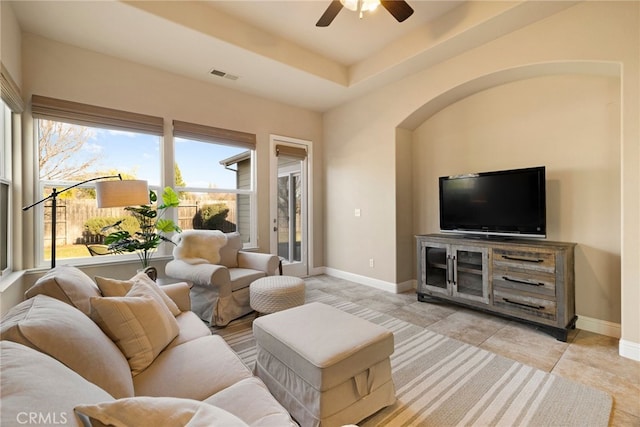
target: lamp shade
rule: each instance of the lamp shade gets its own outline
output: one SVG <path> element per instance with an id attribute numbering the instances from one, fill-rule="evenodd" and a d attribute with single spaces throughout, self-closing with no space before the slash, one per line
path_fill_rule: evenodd
<path id="1" fill-rule="evenodd" d="M 123 207 L 141 205 L 148 205 L 150 201 L 147 181 L 143 180 L 111 180 L 109 181 L 102 181 L 96 182 L 96 196 L 98 208 Z"/>

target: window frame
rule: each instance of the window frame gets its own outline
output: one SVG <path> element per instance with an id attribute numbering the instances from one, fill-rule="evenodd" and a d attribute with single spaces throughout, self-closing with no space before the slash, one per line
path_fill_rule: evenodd
<path id="1" fill-rule="evenodd" d="M 158 137 L 159 148 L 163 146 L 164 134 L 164 118 L 157 117 L 63 100 L 33 95 L 32 102 L 34 157 L 36 175 L 35 180 L 36 195 L 43 195 L 45 188 L 52 188 L 63 189 L 82 181 L 54 180 L 41 179 L 38 167 L 39 148 L 39 120 L 45 120 L 105 130 L 117 130 L 154 136 Z M 34 207 L 35 224 L 34 247 L 35 262 L 38 267 L 45 267 L 49 260 L 45 260 L 44 256 L 45 252 L 45 228 L 44 213 L 45 203 L 41 203 Z M 93 258 L 87 250 L 87 255 L 82 257 L 66 258 L 56 258 L 56 264 L 71 264 L 77 265 L 96 264 L 106 264 L 116 261 L 111 257 L 105 257 L 101 259 Z M 133 253 L 117 254 L 117 262 L 139 261 L 138 256 Z M 163 156 L 160 154 L 157 167 L 162 182 Z M 75 188 L 95 189 L 95 181 L 80 185 Z M 161 190 L 157 187 L 150 184 L 149 189 L 161 195 Z M 165 256 L 165 252 L 159 247 L 157 257 Z M 159 187 L 164 187 L 161 182 Z"/>
<path id="2" fill-rule="evenodd" d="M 208 188 L 187 186 L 183 187 L 175 187 L 176 192 L 187 192 L 217 194 L 223 194 L 248 195 L 250 204 L 249 211 L 249 240 L 243 243 L 243 249 L 258 249 L 257 239 L 258 235 L 257 202 L 257 174 L 256 135 L 249 133 L 174 120 L 173 125 L 173 158 L 175 162 L 178 144 L 175 140 L 179 139 L 206 144 L 211 144 L 219 146 L 230 146 L 250 151 L 250 189 L 226 188 Z"/>
<path id="3" fill-rule="evenodd" d="M 6 188 L 7 193 L 6 210 L 6 219 L 1 220 L 7 223 L 0 225 L 0 227 L 6 227 L 5 232 L 6 254 L 0 254 L 6 264 L 6 268 L 0 268 L 0 279 L 9 275 L 13 270 L 15 260 L 12 255 L 15 251 L 15 244 L 22 236 L 22 232 L 15 224 L 14 212 L 16 200 L 14 195 L 16 177 L 13 176 L 13 145 L 22 143 L 19 139 L 21 132 L 22 115 L 25 106 L 19 89 L 5 65 L 0 60 L 0 91 L 2 102 L 2 143 L 0 147 L 0 181 Z"/>

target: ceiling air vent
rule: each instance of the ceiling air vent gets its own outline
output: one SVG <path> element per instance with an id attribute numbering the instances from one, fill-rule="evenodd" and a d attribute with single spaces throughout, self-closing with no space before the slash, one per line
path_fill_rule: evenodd
<path id="1" fill-rule="evenodd" d="M 230 74 L 220 70 L 214 69 L 213 68 L 210 72 L 212 75 L 225 78 L 231 80 L 237 80 L 239 77 L 235 75 Z"/>

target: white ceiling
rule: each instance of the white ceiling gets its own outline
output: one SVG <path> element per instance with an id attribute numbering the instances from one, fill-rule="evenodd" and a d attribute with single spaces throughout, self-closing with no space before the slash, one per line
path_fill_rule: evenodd
<path id="1" fill-rule="evenodd" d="M 404 22 L 399 24 L 383 7 L 359 19 L 356 12 L 343 9 L 329 27 L 319 28 L 315 24 L 331 0 L 300 0 L 278 1 L 267 0 L 203 1 L 47 1 L 13 1 L 11 4 L 22 30 L 58 41 L 147 65 L 181 75 L 317 111 L 325 111 L 400 77 L 406 75 L 545 16 L 559 7 L 538 6 L 565 2 L 535 2 L 536 8 L 527 7 L 531 2 L 503 2 L 407 0 L 416 12 Z M 462 31 L 457 26 L 473 13 L 485 19 L 468 23 Z M 239 78 L 214 77 L 209 73 L 213 68 Z M 480 6 L 488 9 L 478 14 Z"/>

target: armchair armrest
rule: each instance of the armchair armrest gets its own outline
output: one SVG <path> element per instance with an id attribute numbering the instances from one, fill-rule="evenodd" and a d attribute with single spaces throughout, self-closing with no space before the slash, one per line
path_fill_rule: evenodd
<path id="1" fill-rule="evenodd" d="M 191 307 L 190 292 L 189 293 L 190 285 L 185 282 L 178 282 L 180 283 L 175 283 L 161 286 L 161 289 L 175 302 L 179 309 L 183 312 L 190 311 Z"/>
<path id="2" fill-rule="evenodd" d="M 167 263 L 165 269 L 166 275 L 181 280 L 192 281 L 194 285 L 220 287 L 230 283 L 230 277 L 228 269 L 224 266 L 215 264 L 191 264 L 181 260 L 174 259 Z"/>
<path id="3" fill-rule="evenodd" d="M 265 272 L 269 275 L 274 275 L 278 268 L 279 263 L 279 259 L 276 255 L 254 252 L 238 251 L 238 267 L 257 270 Z"/>

